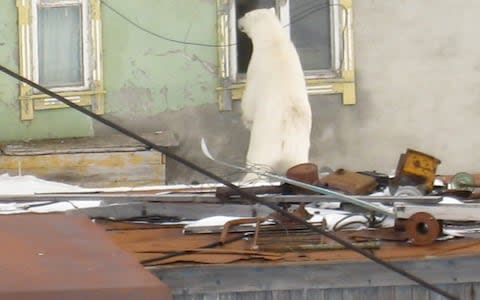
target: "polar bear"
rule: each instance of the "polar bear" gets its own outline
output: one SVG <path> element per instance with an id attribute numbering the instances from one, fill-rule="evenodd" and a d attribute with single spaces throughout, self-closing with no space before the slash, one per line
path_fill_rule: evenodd
<path id="1" fill-rule="evenodd" d="M 303 71 L 296 49 L 275 14 L 275 9 L 259 9 L 248 12 L 238 22 L 239 29 L 248 35 L 253 45 L 253 53 L 247 69 L 246 86 L 241 102 L 242 118 L 244 124 L 250 131 L 250 140 L 246 160 L 249 165 L 267 166 L 277 173 L 285 173 L 287 169 L 297 164 L 308 162 L 309 158 L 310 139 L 312 116 L 310 104 L 308 99 Z M 248 173 L 243 180 L 250 180 L 255 178 L 255 174 Z"/>

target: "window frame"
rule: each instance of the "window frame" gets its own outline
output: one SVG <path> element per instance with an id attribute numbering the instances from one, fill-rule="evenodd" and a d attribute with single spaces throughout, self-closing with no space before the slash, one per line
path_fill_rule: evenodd
<path id="1" fill-rule="evenodd" d="M 81 5 L 82 23 L 83 85 L 77 86 L 50 88 L 67 99 L 81 106 L 91 106 L 92 111 L 97 114 L 104 114 L 104 92 L 103 79 L 102 46 L 100 4 L 100 0 L 61 0 L 45 6 L 58 7 L 76 5 Z M 38 32 L 37 23 L 38 17 L 37 10 L 40 0 L 17 0 L 19 45 L 19 69 L 21 75 L 35 82 L 39 80 L 38 47 Z M 45 94 L 40 93 L 26 84 L 21 83 L 19 95 L 21 120 L 33 120 L 35 111 L 41 110 L 67 108 L 68 106 Z"/>
<path id="2" fill-rule="evenodd" d="M 307 91 L 309 95 L 330 94 L 342 94 L 343 104 L 347 105 L 356 104 L 353 47 L 352 0 L 329 0 L 332 29 L 331 39 L 332 59 L 333 70 L 310 70 L 304 72 L 307 85 Z M 236 24 L 235 0 L 217 0 L 217 29 L 218 51 L 219 83 L 217 99 L 220 110 L 232 110 L 232 100 L 240 100 L 245 86 L 245 74 L 237 74 Z M 290 22 L 289 9 L 289 0 L 276 0 L 276 10 L 282 24 L 287 26 Z M 290 33 L 289 26 L 285 28 Z"/>

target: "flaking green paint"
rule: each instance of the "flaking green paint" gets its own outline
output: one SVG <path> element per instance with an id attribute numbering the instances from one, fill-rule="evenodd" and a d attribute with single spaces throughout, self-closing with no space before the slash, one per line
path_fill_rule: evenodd
<path id="1" fill-rule="evenodd" d="M 163 112 L 180 110 L 184 108 L 215 102 L 215 90 L 217 81 L 216 68 L 216 49 L 212 47 L 202 47 L 169 42 L 143 31 L 124 20 L 102 4 L 103 38 L 103 51 L 106 117 L 120 121 L 124 119 L 145 119 Z M 135 22 L 153 32 L 177 40 L 211 44 L 216 44 L 216 2 L 212 0 L 139 0 L 135 1 L 113 0 L 104 0 L 110 5 Z M 92 120 L 69 108 L 43 111 L 36 111 L 33 121 L 21 121 L 18 100 L 18 82 L 4 74 L 0 74 L 0 141 L 87 136 L 95 134 Z M 3 2 L 0 11 L 0 63 L 14 70 L 18 70 L 18 48 L 17 11 L 13 0 Z M 150 130 L 158 130 L 153 123 Z"/>
<path id="2" fill-rule="evenodd" d="M 107 91 L 106 111 L 123 116 L 135 113 L 141 115 L 149 114 L 153 115 L 169 110 L 178 110 L 188 106 L 215 102 L 216 74 L 216 49 L 170 42 L 145 32 L 130 24 L 106 7 L 102 6 L 103 21 L 105 84 Z M 141 26 L 155 33 L 177 40 L 212 44 L 216 42 L 216 28 L 215 1 L 172 0 L 168 1 L 145 0 L 141 1 L 106 0 L 109 4 Z"/>

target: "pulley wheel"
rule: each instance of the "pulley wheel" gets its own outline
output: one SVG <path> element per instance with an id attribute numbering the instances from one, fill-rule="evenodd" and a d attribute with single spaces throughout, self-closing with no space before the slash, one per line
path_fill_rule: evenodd
<path id="1" fill-rule="evenodd" d="M 427 213 L 423 212 L 417 212 L 411 216 L 407 219 L 405 228 L 407 236 L 414 245 L 428 245 L 433 243 L 439 236 L 442 230 L 441 225 L 433 216 Z"/>

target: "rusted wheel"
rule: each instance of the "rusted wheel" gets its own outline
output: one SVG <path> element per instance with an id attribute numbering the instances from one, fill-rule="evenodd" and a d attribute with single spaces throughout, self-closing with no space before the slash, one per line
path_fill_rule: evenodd
<path id="1" fill-rule="evenodd" d="M 427 213 L 423 212 L 417 212 L 411 216 L 407 219 L 405 228 L 407 235 L 411 242 L 415 245 L 428 245 L 433 243 L 439 236 L 442 230 L 441 225 L 433 216 Z"/>

